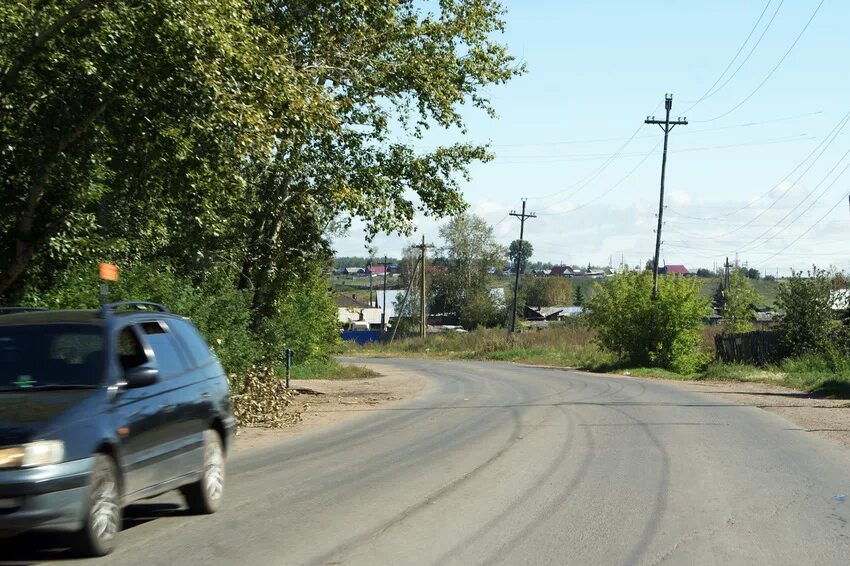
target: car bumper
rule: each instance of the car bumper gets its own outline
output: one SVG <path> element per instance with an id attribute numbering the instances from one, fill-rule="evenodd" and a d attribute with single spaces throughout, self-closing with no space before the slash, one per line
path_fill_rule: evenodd
<path id="1" fill-rule="evenodd" d="M 82 526 L 85 499 L 89 477 L 94 464 L 93 457 L 54 465 L 24 469 L 0 470 L 0 534 L 11 534 L 37 528 L 65 530 L 74 530 Z"/>

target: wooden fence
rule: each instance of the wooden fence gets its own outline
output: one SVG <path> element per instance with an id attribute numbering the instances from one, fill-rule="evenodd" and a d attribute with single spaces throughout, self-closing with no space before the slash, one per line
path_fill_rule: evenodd
<path id="1" fill-rule="evenodd" d="M 761 330 L 746 333 L 728 334 L 719 334 L 715 336 L 716 356 L 718 360 L 729 363 L 753 364 L 759 366 L 779 361 L 780 356 L 779 333 L 774 330 Z"/>

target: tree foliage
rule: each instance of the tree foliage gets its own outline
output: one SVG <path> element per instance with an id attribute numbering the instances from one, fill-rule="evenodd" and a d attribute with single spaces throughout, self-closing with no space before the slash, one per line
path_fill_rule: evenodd
<path id="1" fill-rule="evenodd" d="M 796 272 L 779 284 L 777 294 L 777 304 L 783 315 L 781 329 L 782 343 L 786 354 L 793 356 L 828 353 L 833 349 L 834 343 L 833 336 L 840 326 L 835 320 L 833 309 L 837 296 L 834 291 L 844 286 L 844 278 L 825 270 L 814 267 L 808 273 Z"/>
<path id="2" fill-rule="evenodd" d="M 500 324 L 503 314 L 490 290 L 488 274 L 488 268 L 502 265 L 505 249 L 495 241 L 492 227 L 476 215 L 465 213 L 452 218 L 440 228 L 439 233 L 445 244 L 439 251 L 446 269 L 434 274 L 430 296 L 432 312 L 457 314 L 463 326 L 474 329 L 479 326 L 492 326 Z"/>
<path id="3" fill-rule="evenodd" d="M 746 269 L 735 269 L 730 273 L 729 288 L 724 290 L 724 331 L 732 333 L 745 332 L 752 330 L 756 304 L 760 301 L 760 296 L 751 285 Z"/>
<path id="4" fill-rule="evenodd" d="M 331 253 L 329 235 L 342 233 L 355 217 L 364 220 L 370 235 L 383 231 L 409 234 L 416 211 L 435 216 L 457 215 L 465 207 L 459 188 L 473 162 L 490 159 L 485 146 L 463 142 L 422 151 L 419 141 L 433 128 L 466 130 L 460 109 L 468 104 L 494 116 L 486 89 L 523 72 L 497 38 L 504 26 L 502 5 L 495 0 L 450 0 L 426 4 L 410 0 L 151 0 L 143 5 L 129 0 L 48 0 L 0 3 L 0 179 L 0 295 L 11 302 L 28 290 L 43 294 L 64 283 L 66 272 L 106 259 L 132 269 L 163 264 L 188 286 L 202 287 L 207 273 L 218 273 L 250 302 L 251 332 L 314 347 L 307 334 L 331 337 L 306 323 L 301 335 L 275 328 L 275 321 L 292 321 L 311 304 L 325 304 L 323 273 Z M 323 329 L 332 328 L 331 318 L 321 314 Z"/>
<path id="5" fill-rule="evenodd" d="M 509 247 L 508 256 L 512 264 L 512 269 L 516 269 L 517 262 L 521 259 L 520 266 L 520 273 L 525 273 L 530 259 L 533 254 L 533 246 L 529 241 L 525 240 L 521 241 L 517 239 L 512 241 Z"/>
<path id="6" fill-rule="evenodd" d="M 523 281 L 522 290 L 521 290 L 524 295 L 524 304 L 535 307 L 546 306 L 562 306 L 569 305 L 573 298 L 571 281 L 563 277 L 537 277 L 533 278 L 527 278 Z"/>
<path id="7" fill-rule="evenodd" d="M 601 346 L 619 356 L 630 364 L 658 366 L 682 373 L 692 373 L 709 360 L 707 354 L 702 351 L 699 331 L 703 320 L 711 312 L 708 302 L 699 295 L 699 283 L 692 279 L 677 277 L 660 277 L 658 283 L 658 299 L 652 300 L 652 275 L 648 272 L 625 271 L 596 285 L 594 296 L 586 300 L 589 315 L 587 322 L 597 333 L 597 339 Z"/>

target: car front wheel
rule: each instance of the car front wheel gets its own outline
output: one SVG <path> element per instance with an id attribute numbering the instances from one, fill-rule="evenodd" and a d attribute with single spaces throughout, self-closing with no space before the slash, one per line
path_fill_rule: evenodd
<path id="1" fill-rule="evenodd" d="M 191 513 L 198 514 L 210 514 L 216 512 L 222 504 L 225 476 L 225 461 L 223 445 L 221 437 L 215 430 L 206 430 L 204 437 L 204 459 L 202 475 L 200 480 L 181 489 L 184 498 Z"/>
<path id="2" fill-rule="evenodd" d="M 85 522 L 82 530 L 76 534 L 76 547 L 83 554 L 93 556 L 101 556 L 111 553 L 115 546 L 117 534 L 121 527 L 121 514 L 119 480 L 117 467 L 113 459 L 103 454 L 97 454 L 88 489 L 85 512 Z"/>

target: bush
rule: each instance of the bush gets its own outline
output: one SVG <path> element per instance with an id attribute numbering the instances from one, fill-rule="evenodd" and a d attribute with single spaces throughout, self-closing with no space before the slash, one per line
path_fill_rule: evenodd
<path id="1" fill-rule="evenodd" d="M 701 329 L 703 320 L 711 311 L 708 301 L 699 295 L 698 281 L 677 277 L 660 277 L 658 299 L 652 301 L 652 275 L 646 272 L 627 271 L 596 286 L 594 296 L 588 300 L 588 324 L 596 331 L 599 344 L 632 365 L 660 367 L 682 373 L 693 373 L 708 362 L 708 355 L 701 347 Z"/>
<path id="2" fill-rule="evenodd" d="M 261 322 L 259 333 L 263 358 L 270 363 L 282 360 L 284 348 L 292 348 L 295 352 L 295 359 L 298 363 L 327 357 L 328 352 L 339 340 L 337 307 L 329 290 L 328 283 L 320 263 L 314 263 L 305 265 L 295 278 L 291 279 L 279 293 L 274 305 L 274 314 Z"/>
<path id="3" fill-rule="evenodd" d="M 469 330 L 473 330 L 482 327 L 487 328 L 498 327 L 503 325 L 505 321 L 506 309 L 497 303 L 497 302 L 487 289 L 483 289 L 468 296 L 465 303 L 460 309 L 458 316 L 460 324 L 465 328 Z"/>
<path id="4" fill-rule="evenodd" d="M 804 277 L 802 272 L 793 273 L 792 277 L 780 283 L 777 293 L 777 305 L 784 314 L 780 330 L 783 349 L 787 356 L 797 357 L 813 354 L 824 354 L 834 349 L 835 345 L 832 339 L 836 332 L 839 324 L 834 319 L 833 307 L 834 296 L 832 292 L 837 282 L 829 272 L 815 268 Z"/>

